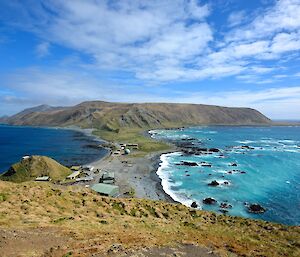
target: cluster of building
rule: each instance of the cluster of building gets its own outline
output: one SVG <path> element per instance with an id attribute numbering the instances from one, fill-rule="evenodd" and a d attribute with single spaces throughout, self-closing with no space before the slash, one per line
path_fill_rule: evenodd
<path id="1" fill-rule="evenodd" d="M 132 143 L 127 144 L 121 143 L 119 148 L 113 152 L 113 155 L 117 156 L 120 155 L 124 154 L 127 155 L 131 153 L 131 150 L 136 149 L 140 148 L 139 147 L 138 144 Z"/>
<path id="2" fill-rule="evenodd" d="M 75 182 L 79 182 L 88 183 L 85 187 L 90 187 L 94 191 L 102 195 L 113 197 L 119 196 L 119 187 L 115 183 L 115 176 L 114 172 L 102 171 L 98 170 L 94 170 L 94 167 L 90 166 L 73 166 L 69 168 L 72 170 L 72 173 L 66 177 L 66 181 Z M 120 144 L 118 149 L 112 155 L 130 154 L 133 149 L 139 149 L 138 144 L 130 143 L 128 144 Z M 48 176 L 42 176 L 35 179 L 37 181 L 51 181 L 51 178 Z M 90 186 L 89 182 L 95 180 L 96 178 L 99 182 Z M 28 158 L 27 156 L 24 158 Z"/>

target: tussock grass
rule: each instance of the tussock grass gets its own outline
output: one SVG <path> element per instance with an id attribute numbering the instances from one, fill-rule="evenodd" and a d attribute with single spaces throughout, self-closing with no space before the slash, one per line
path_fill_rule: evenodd
<path id="1" fill-rule="evenodd" d="M 0 182 L 0 188 L 1 196 L 5 195 L 5 200 L 0 203 L 0 227 L 28 230 L 34 227 L 46 227 L 57 228 L 65 234 L 72 235 L 73 240 L 67 246 L 59 248 L 59 253 L 68 254 L 68 250 L 71 246 L 74 255 L 89 256 L 91 247 L 104 252 L 115 242 L 121 243 L 125 248 L 133 248 L 169 245 L 174 245 L 178 243 L 189 243 L 216 248 L 222 256 L 227 256 L 231 253 L 243 256 L 299 256 L 300 236 L 300 227 L 290 227 L 268 222 L 221 215 L 203 211 L 196 211 L 179 204 L 171 204 L 163 202 L 137 199 L 117 199 L 100 196 L 85 188 L 77 187 L 61 187 L 46 183 L 29 182 L 18 184 L 7 182 Z M 84 240 L 89 240 L 87 246 Z M 52 249 L 53 254 L 58 249 Z"/>

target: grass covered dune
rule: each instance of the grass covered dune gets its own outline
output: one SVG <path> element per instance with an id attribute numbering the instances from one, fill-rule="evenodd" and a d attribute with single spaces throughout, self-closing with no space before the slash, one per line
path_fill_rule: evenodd
<path id="1" fill-rule="evenodd" d="M 0 181 L 0 251 L 8 256 L 72 256 L 107 256 L 107 252 L 116 252 L 120 255 L 141 249 L 157 248 L 164 246 L 189 245 L 200 249 L 210 248 L 217 256 L 300 256 L 300 228 L 281 225 L 268 222 L 214 214 L 209 212 L 192 210 L 180 204 L 170 204 L 166 202 L 136 199 L 114 199 L 100 196 L 85 188 L 79 187 L 63 187 L 45 183 L 27 182 L 19 184 Z"/>

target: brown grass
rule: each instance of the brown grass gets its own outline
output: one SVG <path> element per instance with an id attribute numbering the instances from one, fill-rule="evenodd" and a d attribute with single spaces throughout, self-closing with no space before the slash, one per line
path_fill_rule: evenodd
<path id="1" fill-rule="evenodd" d="M 1 201 L 0 206 L 0 227 L 8 229 L 30 230 L 44 228 L 60 231 L 55 235 L 69 238 L 59 246 L 43 249 L 47 256 L 61 256 L 71 251 L 72 256 L 88 256 L 92 253 L 105 253 L 113 243 L 120 243 L 127 249 L 156 246 L 173 245 L 180 243 L 190 243 L 198 245 L 212 247 L 225 257 L 232 253 L 242 256 L 299 256 L 300 236 L 300 227 L 289 227 L 262 221 L 257 221 L 236 217 L 225 216 L 203 211 L 195 211 L 179 204 L 170 204 L 158 201 L 131 199 L 114 199 L 100 196 L 87 189 L 79 187 L 60 187 L 45 183 L 30 182 L 19 184 L 7 182 L 0 182 Z M 36 251 L 36 254 L 42 254 L 42 250 L 35 248 L 33 243 L 30 249 L 30 254 L 24 254 L 31 257 L 32 251 Z"/>

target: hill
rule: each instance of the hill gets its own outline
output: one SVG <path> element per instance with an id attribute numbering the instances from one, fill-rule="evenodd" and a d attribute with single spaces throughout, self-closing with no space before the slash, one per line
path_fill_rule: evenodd
<path id="1" fill-rule="evenodd" d="M 194 248 L 195 253 L 188 256 L 270 256 L 274 257 L 279 256 L 299 257 L 300 235 L 300 228 L 281 225 L 263 221 L 240 218 L 191 209 L 179 204 L 171 204 L 164 202 L 139 199 L 118 199 L 103 197 L 86 188 L 72 186 L 66 187 L 54 185 L 50 183 L 27 182 L 20 184 L 0 181 L 0 231 L 1 235 L 0 252 L 7 256 L 164 256 L 164 249 L 176 249 L 177 253 L 171 256 L 185 256 L 184 252 Z M 117 252 L 117 255 L 110 255 L 106 253 Z M 206 249 L 206 255 L 201 253 Z M 207 254 L 210 250 L 215 253 Z"/>
<path id="2" fill-rule="evenodd" d="M 50 158 L 45 156 L 30 156 L 30 158 L 24 159 L 19 162 L 12 165 L 9 170 L 0 175 L 0 180 L 10 181 L 15 182 L 21 182 L 35 180 L 36 177 L 44 176 L 48 176 L 54 181 L 65 179 L 71 173 L 70 169 L 69 169 Z"/>
<path id="3" fill-rule="evenodd" d="M 261 113 L 253 109 L 247 108 L 235 108 L 196 104 L 151 103 L 143 103 L 139 104 L 133 103 L 113 103 L 98 101 L 84 102 L 78 105 L 71 107 L 58 107 L 40 106 L 28 109 L 8 118 L 7 123 L 15 125 L 59 126 L 66 126 L 75 125 L 83 127 L 94 128 L 111 131 L 117 131 L 121 128 L 151 128 L 170 127 L 194 125 L 211 125 L 215 124 L 240 125 L 269 124 L 271 121 Z"/>
<path id="4" fill-rule="evenodd" d="M 83 128 L 93 128 L 96 136 L 108 141 L 128 143 L 133 142 L 139 144 L 139 154 L 142 155 L 149 152 L 165 150 L 170 147 L 164 143 L 155 141 L 144 136 L 143 132 L 148 129 L 161 128 L 173 128 L 185 126 L 206 125 L 271 125 L 272 121 L 256 110 L 249 108 L 236 108 L 215 106 L 211 105 L 191 104 L 159 103 L 112 103 L 100 101 L 91 101 L 79 104 L 72 107 L 51 107 L 43 105 L 25 110 L 6 119 L 6 123 L 13 125 L 52 126 L 66 127 L 71 126 L 77 126 Z"/>

